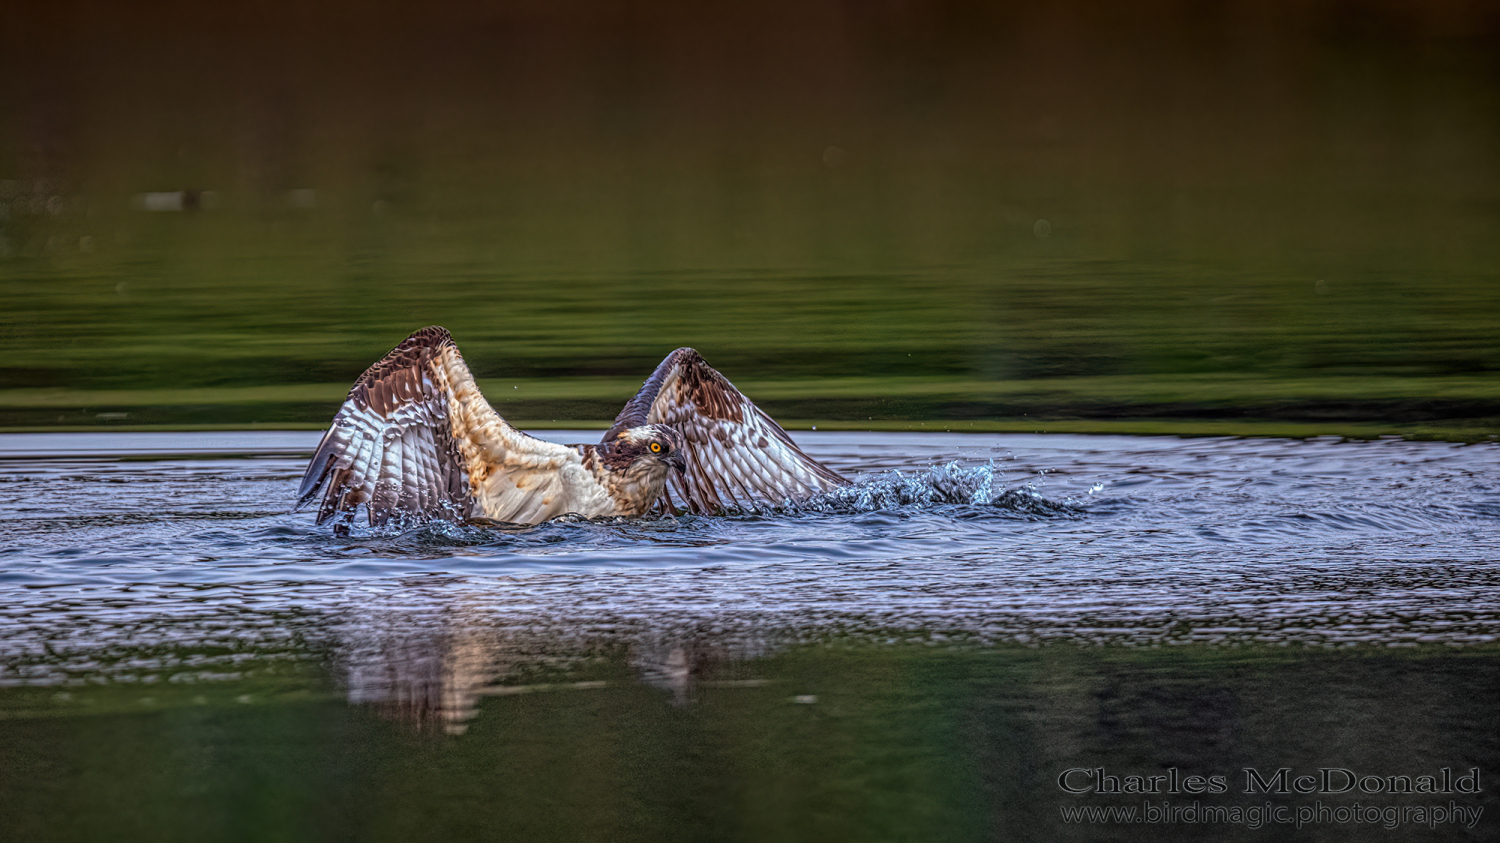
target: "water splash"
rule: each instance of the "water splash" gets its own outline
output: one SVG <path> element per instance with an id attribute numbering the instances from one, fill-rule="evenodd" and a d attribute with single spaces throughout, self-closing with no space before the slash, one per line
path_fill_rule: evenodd
<path id="1" fill-rule="evenodd" d="M 1031 484 L 1005 489 L 993 465 L 965 465 L 956 460 L 918 472 L 894 470 L 858 478 L 855 483 L 789 506 L 792 510 L 837 513 L 884 511 L 911 508 L 924 509 L 942 506 L 962 506 L 1004 510 L 1029 516 L 1048 517 L 1080 514 L 1083 509 L 1070 501 L 1055 501 L 1047 499 Z"/>

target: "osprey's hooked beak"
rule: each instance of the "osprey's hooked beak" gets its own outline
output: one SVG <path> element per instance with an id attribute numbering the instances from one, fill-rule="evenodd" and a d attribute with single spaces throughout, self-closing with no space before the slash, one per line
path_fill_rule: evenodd
<path id="1" fill-rule="evenodd" d="M 685 457 L 679 452 L 674 452 L 668 456 L 666 460 L 667 464 L 675 468 L 679 475 L 685 474 L 686 466 Z"/>

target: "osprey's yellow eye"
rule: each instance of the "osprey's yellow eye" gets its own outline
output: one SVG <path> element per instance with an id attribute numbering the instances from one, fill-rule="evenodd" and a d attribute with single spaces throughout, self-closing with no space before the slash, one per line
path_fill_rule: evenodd
<path id="1" fill-rule="evenodd" d="M 662 450 L 662 445 L 656 442 L 652 442 L 649 447 L 652 453 L 660 453 Z"/>

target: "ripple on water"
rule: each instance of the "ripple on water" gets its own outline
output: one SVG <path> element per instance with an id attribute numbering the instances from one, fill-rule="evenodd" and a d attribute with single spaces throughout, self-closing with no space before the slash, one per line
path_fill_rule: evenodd
<path id="1" fill-rule="evenodd" d="M 798 437 L 815 456 L 849 467 L 873 451 L 879 470 L 811 501 L 735 516 L 558 521 L 533 527 L 440 524 L 340 537 L 287 510 L 302 466 L 296 457 L 203 457 L 187 460 L 13 460 L 0 481 L 0 682 L 75 681 L 148 670 L 119 655 L 157 648 L 150 671 L 237 672 L 247 658 L 286 658 L 288 640 L 311 641 L 351 665 L 415 630 L 440 630 L 439 639 L 481 641 L 480 649 L 574 652 L 612 640 L 641 648 L 710 647 L 741 654 L 808 640 L 920 641 L 946 646 L 1079 644 L 1121 646 L 1219 645 L 1390 646 L 1489 644 L 1500 629 L 1500 493 L 1482 479 L 1500 475 L 1497 447 L 1398 442 L 840 434 Z M 238 663 L 202 651 L 211 643 L 241 655 Z"/>

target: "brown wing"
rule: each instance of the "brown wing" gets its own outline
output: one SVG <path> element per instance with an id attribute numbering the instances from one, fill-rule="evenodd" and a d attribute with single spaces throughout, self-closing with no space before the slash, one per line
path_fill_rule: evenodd
<path id="1" fill-rule="evenodd" d="M 611 441 L 622 431 L 645 424 L 665 424 L 675 427 L 687 441 L 684 473 L 671 475 L 661 503 L 673 507 L 675 495 L 691 513 L 712 513 L 800 499 L 847 484 L 847 480 L 801 451 L 784 430 L 690 348 L 681 348 L 669 354 L 620 413 L 603 441 Z"/>
<path id="2" fill-rule="evenodd" d="M 557 467 L 578 460 L 577 450 L 532 438 L 510 426 L 485 401 L 447 330 L 433 326 L 415 332 L 358 378 L 318 447 L 299 487 L 297 509 L 306 504 L 327 484 L 317 518 L 318 523 L 366 504 L 371 525 L 383 525 L 395 518 L 462 520 L 478 513 L 502 520 L 519 520 L 536 507 L 533 498 L 550 493 L 559 482 Z"/>

